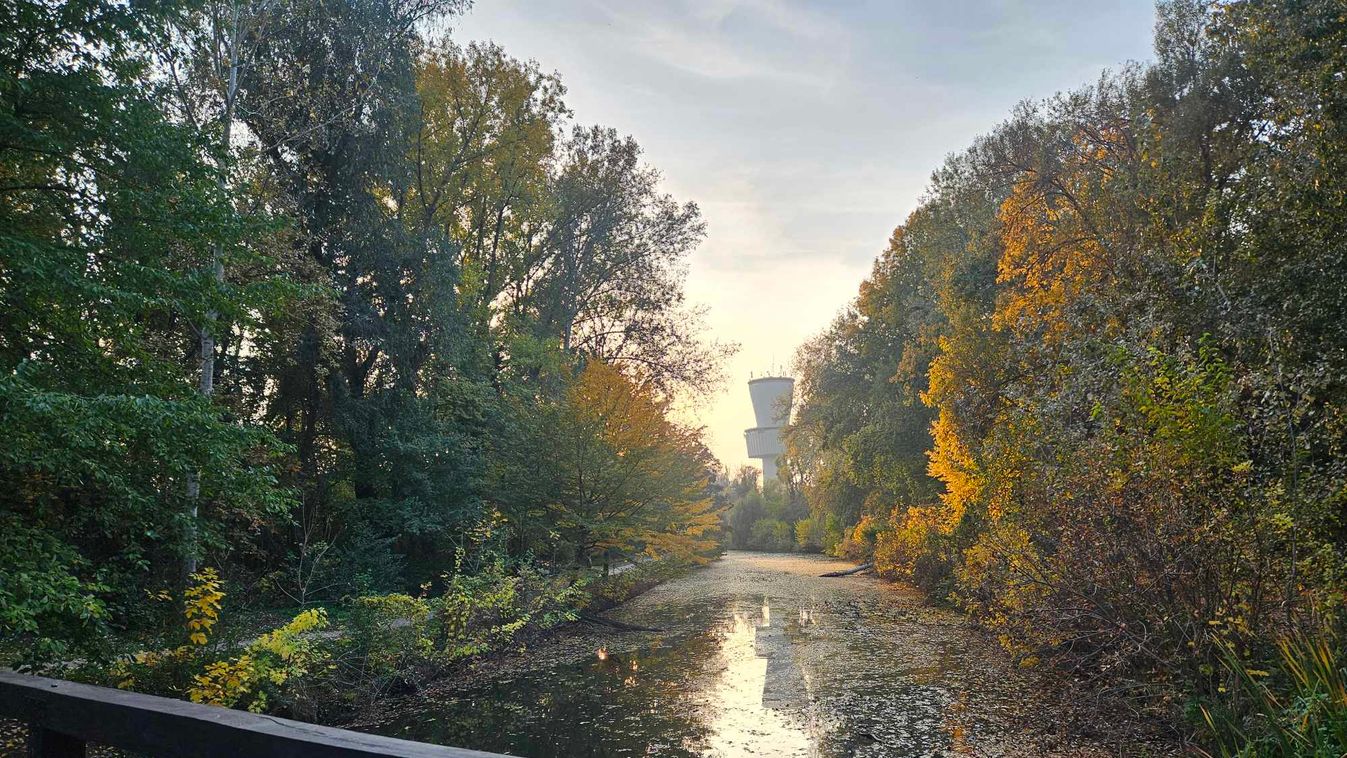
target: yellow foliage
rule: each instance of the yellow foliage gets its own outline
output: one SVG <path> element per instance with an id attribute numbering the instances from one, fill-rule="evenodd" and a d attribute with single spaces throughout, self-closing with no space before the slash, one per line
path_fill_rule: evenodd
<path id="1" fill-rule="evenodd" d="M 876 571 L 885 577 L 912 578 L 917 560 L 930 553 L 933 537 L 939 533 L 940 512 L 936 507 L 913 507 L 905 510 L 895 509 L 889 519 L 889 528 L 877 534 L 874 557 Z"/>
<path id="2" fill-rule="evenodd" d="M 114 664 L 110 672 L 113 681 L 119 689 L 132 689 L 138 686 L 136 672 L 145 673 L 170 665 L 182 665 L 191 661 L 209 642 L 209 634 L 218 622 L 225 594 L 222 588 L 222 581 L 215 569 L 207 567 L 191 575 L 192 583 L 184 592 L 183 612 L 186 622 L 188 644 L 161 651 L 142 651 Z M 147 590 L 147 595 L 153 599 L 163 601 L 170 600 L 172 596 L 164 590 L 153 592 Z"/>
<path id="3" fill-rule="evenodd" d="M 968 508 L 981 494 L 984 487 L 984 481 L 977 463 L 960 437 L 957 425 L 949 408 L 942 408 L 931 429 L 933 446 L 929 454 L 928 474 L 944 483 L 946 489 L 940 496 L 944 508 L 937 522 L 942 530 L 947 533 L 955 528 Z"/>
<path id="4" fill-rule="evenodd" d="M 1106 132 L 1095 145 L 1080 145 L 1080 152 L 1068 159 L 1060 174 L 1048 177 L 1033 173 L 1016 183 L 998 211 L 1003 249 L 998 265 L 997 283 L 1007 286 L 993 317 L 993 326 L 1034 334 L 1043 344 L 1056 344 L 1071 330 L 1067 308 L 1088 289 L 1108 282 L 1112 260 L 1091 214 L 1107 214 L 1109 210 L 1092 208 L 1101 187 L 1109 181 L 1108 161 L 1114 140 L 1122 139 L 1121 135 Z"/>
<path id="5" fill-rule="evenodd" d="M 577 542 L 582 550 L 640 552 L 651 557 L 698 562 L 715 543 L 715 532 L 720 526 L 719 512 L 707 492 L 709 468 L 698 432 L 678 426 L 669 419 L 668 402 L 600 360 L 590 360 L 569 389 L 566 416 L 557 435 L 564 467 L 566 496 L 551 506 L 560 528 Z"/>
<path id="6" fill-rule="evenodd" d="M 203 646 L 208 643 L 208 634 L 218 621 L 223 599 L 226 595 L 221 588 L 222 583 L 215 569 L 205 568 L 192 575 L 193 583 L 184 592 L 184 612 L 190 633 L 189 638 L 194 645 Z"/>
<path id="7" fill-rule="evenodd" d="M 1042 607 L 1056 577 L 1048 573 L 1050 569 L 1031 541 L 1029 533 L 1017 525 L 1003 522 L 981 535 L 976 543 L 963 552 L 963 561 L 955 568 L 959 586 L 958 597 L 960 603 L 992 631 L 1007 650 L 1018 655 L 1030 655 L 1037 643 L 1055 644 L 1057 640 L 1043 638 L 1047 631 L 1033 626 L 1031 610 Z"/>
<path id="8" fill-rule="evenodd" d="M 246 702 L 249 711 L 261 712 L 266 709 L 270 690 L 307 673 L 327 656 L 306 634 L 325 628 L 328 624 L 326 613 L 323 609 L 309 609 L 299 614 L 287 624 L 261 636 L 247 646 L 242 654 L 232 659 L 208 664 L 202 674 L 196 675 L 188 694 L 191 701 L 230 707 Z"/>

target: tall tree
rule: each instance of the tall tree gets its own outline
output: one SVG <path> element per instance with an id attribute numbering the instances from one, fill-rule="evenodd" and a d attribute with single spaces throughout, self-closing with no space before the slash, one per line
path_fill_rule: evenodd
<path id="1" fill-rule="evenodd" d="M 532 264 L 506 293 L 513 317 L 532 324 L 536 334 L 559 338 L 564 349 L 576 350 L 620 367 L 667 395 L 677 390 L 705 390 L 717 380 L 720 362 L 734 347 L 700 342 L 698 314 L 683 307 L 683 258 L 704 236 L 704 225 L 695 204 L 681 204 L 658 191 L 659 173 L 641 164 L 639 145 L 610 129 L 577 127 L 564 145 L 552 187 L 553 215 L 530 235 L 537 250 L 528 256 Z"/>
<path id="2" fill-rule="evenodd" d="M 192 471 L 200 471 L 197 496 L 210 505 L 199 539 L 218 547 L 221 528 L 242 526 L 285 503 L 266 458 L 267 437 L 256 429 L 223 420 L 194 389 L 194 377 L 183 359 L 191 323 L 199 323 L 218 301 L 209 262 L 218 242 L 236 240 L 246 232 L 230 209 L 199 135 L 161 111 L 162 93 L 148 74 L 148 51 L 165 29 L 162 10 L 133 11 L 118 3 L 87 2 L 55 4 L 25 2 L 8 6 L 0 52 L 0 127 L 7 136 L 0 148 L 0 280 L 0 424 L 8 441 L 3 458 L 4 576 L 3 625 L 35 638 L 37 655 L 66 654 L 63 643 L 96 641 L 99 624 L 114 616 L 123 621 L 145 585 L 196 551 L 184 492 Z"/>

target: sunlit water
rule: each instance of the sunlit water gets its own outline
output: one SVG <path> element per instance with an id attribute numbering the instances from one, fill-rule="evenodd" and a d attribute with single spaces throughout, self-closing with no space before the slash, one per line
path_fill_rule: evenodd
<path id="1" fill-rule="evenodd" d="M 956 613 L 928 607 L 914 591 L 869 577 L 821 578 L 816 575 L 845 565 L 817 557 L 732 552 L 711 566 L 658 588 L 607 614 L 616 620 L 664 629 L 662 633 L 633 633 L 582 625 L 515 659 L 392 705 L 394 714 L 373 729 L 394 736 L 525 756 L 715 755 L 826 756 L 874 755 L 1138 755 L 1142 747 L 1097 735 L 1092 739 L 1065 731 L 1037 681 L 1014 668 L 999 649 L 968 628 Z"/>

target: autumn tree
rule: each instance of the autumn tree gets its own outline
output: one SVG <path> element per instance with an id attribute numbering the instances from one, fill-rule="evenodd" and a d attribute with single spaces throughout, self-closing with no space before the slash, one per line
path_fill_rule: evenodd
<path id="1" fill-rule="evenodd" d="M 538 464 L 553 473 L 553 488 L 543 503 L 556 530 L 576 561 L 587 563 L 599 558 L 605 566 L 615 556 L 701 560 L 704 553 L 715 547 L 721 516 L 708 492 L 709 461 L 695 431 L 682 428 L 668 419 L 668 404 L 613 367 L 593 359 L 579 372 L 550 416 L 545 456 Z"/>
<path id="2" fill-rule="evenodd" d="M 1340 271 L 1341 112 L 1341 13 L 1330 4 L 1175 2 L 1159 5 L 1155 63 L 1108 74 L 1090 87 L 1017 108 L 1008 120 L 936 172 L 926 197 L 896 233 L 853 307 L 799 353 L 803 405 L 790 434 L 790 465 L 801 474 L 814 513 L 837 515 L 842 533 L 879 518 L 873 551 L 881 572 L 907 578 L 963 605 L 1026 661 L 1045 660 L 1096 676 L 1130 677 L 1171 698 L 1176 689 L 1216 699 L 1231 682 L 1220 674 L 1222 649 L 1264 650 L 1277 638 L 1340 622 L 1343 380 Z M 909 481 L 920 450 L 938 489 L 895 488 L 893 482 Z M 885 428 L 908 430 L 905 436 L 870 436 Z M 897 402 L 916 393 L 926 410 Z M 913 433 L 926 415 L 930 439 Z"/>

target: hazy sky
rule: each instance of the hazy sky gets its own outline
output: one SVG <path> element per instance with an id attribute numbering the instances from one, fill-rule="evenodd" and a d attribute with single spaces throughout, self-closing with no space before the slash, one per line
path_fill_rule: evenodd
<path id="1" fill-rule="evenodd" d="M 797 345 L 823 329 L 852 296 L 891 232 L 917 204 L 930 174 L 943 160 L 1004 119 L 1018 101 L 1047 96 L 1091 82 L 1106 68 L 1149 58 L 1154 5 L 1146 0 L 933 0 L 795 2 L 791 0 L 476 0 L 475 7 L 454 26 L 457 41 L 493 39 L 513 55 L 559 72 L 578 123 L 600 123 L 634 135 L 676 199 L 697 201 L 708 223 L 708 238 L 690 258 L 689 299 L 707 306 L 712 335 L 741 345 L 721 394 L 689 412 L 707 431 L 712 450 L 732 469 L 747 461 L 742 431 L 754 424 L 745 381 L 776 366 L 789 365 Z"/>

